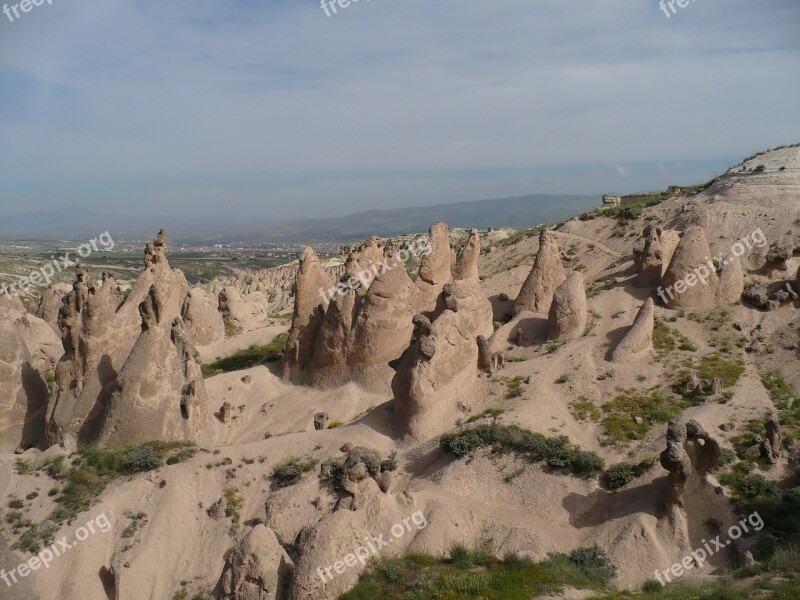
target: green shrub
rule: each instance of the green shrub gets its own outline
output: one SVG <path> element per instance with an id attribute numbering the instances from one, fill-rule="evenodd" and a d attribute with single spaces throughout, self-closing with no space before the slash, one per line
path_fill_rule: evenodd
<path id="1" fill-rule="evenodd" d="M 260 345 L 254 344 L 245 349 L 240 350 L 229 356 L 201 366 L 203 377 L 211 377 L 223 373 L 247 369 L 262 363 L 275 362 L 281 358 L 289 335 L 284 333 L 277 336 L 267 345 Z"/>
<path id="2" fill-rule="evenodd" d="M 596 544 L 589 547 L 579 548 L 572 551 L 569 556 L 570 561 L 574 563 L 588 575 L 597 577 L 600 581 L 607 582 L 614 578 L 617 573 L 617 568 L 608 556 L 604 549 Z"/>
<path id="3" fill-rule="evenodd" d="M 277 487 L 287 487 L 296 484 L 302 477 L 306 473 L 314 469 L 318 462 L 315 458 L 307 458 L 291 457 L 275 466 L 273 470 L 272 477 Z"/>
<path id="4" fill-rule="evenodd" d="M 549 466 L 564 473 L 586 478 L 596 475 L 603 467 L 603 460 L 593 452 L 583 450 L 571 444 L 566 436 L 548 437 L 514 425 L 506 426 L 495 422 L 444 434 L 440 439 L 440 446 L 443 451 L 459 459 L 482 447 L 491 447 L 493 452 L 498 454 L 515 453 L 524 455 L 534 462 L 544 462 Z"/>
<path id="5" fill-rule="evenodd" d="M 646 454 L 640 462 L 635 465 L 625 462 L 615 464 L 609 467 L 603 474 L 602 481 L 606 488 L 610 490 L 616 490 L 626 485 L 631 481 L 647 472 L 658 461 L 658 457 L 654 454 Z"/>

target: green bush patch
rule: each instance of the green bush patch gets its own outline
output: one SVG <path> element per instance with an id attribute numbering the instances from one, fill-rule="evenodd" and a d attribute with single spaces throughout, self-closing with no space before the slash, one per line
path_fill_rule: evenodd
<path id="1" fill-rule="evenodd" d="M 202 365 L 202 373 L 204 377 L 211 377 L 223 373 L 247 369 L 262 363 L 276 362 L 281 359 L 288 337 L 286 333 L 276 336 L 268 345 L 260 345 L 254 344 L 229 356 L 207 364 Z"/>
<path id="2" fill-rule="evenodd" d="M 564 473 L 583 478 L 593 477 L 602 470 L 604 462 L 596 453 L 583 450 L 571 444 L 567 436 L 548 437 L 514 425 L 504 425 L 495 422 L 457 430 L 440 437 L 440 446 L 443 451 L 460 459 L 483 447 L 490 447 L 495 454 L 517 453 L 525 456 L 532 462 L 545 462 L 548 466 Z"/>

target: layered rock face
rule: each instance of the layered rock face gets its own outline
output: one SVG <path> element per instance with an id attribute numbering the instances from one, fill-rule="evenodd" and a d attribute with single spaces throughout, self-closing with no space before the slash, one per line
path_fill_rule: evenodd
<path id="1" fill-rule="evenodd" d="M 514 305 L 514 316 L 524 311 L 543 312 L 548 312 L 556 289 L 566 280 L 566 273 L 562 264 L 560 253 L 554 237 L 551 232 L 544 230 L 540 233 L 539 244 L 539 250 L 532 269 L 521 289 Z"/>
<path id="2" fill-rule="evenodd" d="M 631 327 L 613 351 L 610 358 L 614 362 L 626 362 L 649 354 L 653 347 L 654 316 L 655 306 L 652 298 L 648 298 L 640 309 Z"/>
<path id="3" fill-rule="evenodd" d="M 479 350 L 477 337 L 491 335 L 493 329 L 491 304 L 484 298 L 478 283 L 462 280 L 445 286 L 431 320 L 416 317 L 414 338 L 395 366 L 396 372 L 392 382 L 395 405 L 396 423 L 401 430 L 415 437 L 436 436 L 449 421 L 443 418 L 455 405 L 455 398 L 451 396 L 475 380 L 478 375 Z"/>
<path id="4" fill-rule="evenodd" d="M 163 312 L 163 305 L 158 288 L 154 283 L 147 297 L 139 306 L 143 329 L 118 375 L 115 389 L 108 403 L 97 441 L 110 444 L 137 443 L 152 440 L 171 441 L 200 440 L 204 432 L 210 431 L 212 416 L 201 371 L 200 359 L 180 317 L 167 321 Z"/>
<path id="5" fill-rule="evenodd" d="M 59 317 L 64 353 L 56 368 L 54 385 L 48 404 L 46 423 L 46 443 L 50 445 L 58 443 L 68 434 L 77 436 L 80 441 L 92 441 L 105 417 L 106 408 L 111 396 L 117 389 L 117 376 L 141 333 L 142 318 L 138 307 L 149 297 L 152 286 L 157 287 L 160 305 L 158 321 L 169 323 L 180 315 L 189 286 L 180 270 L 170 268 L 164 252 L 165 234 L 162 229 L 152 243 L 147 244 L 144 257 L 145 270 L 139 276 L 125 299 L 118 292 L 112 275 L 104 273 L 101 282 L 93 282 L 87 272 L 80 266 L 76 269 L 76 280 L 71 291 L 65 298 Z"/>
<path id="6" fill-rule="evenodd" d="M 294 564 L 279 542 L 273 530 L 260 523 L 248 532 L 227 555 L 224 569 L 215 591 L 216 597 L 222 600 L 282 600 L 286 598 L 294 569 Z"/>
<path id="7" fill-rule="evenodd" d="M 189 333 L 193 339 L 195 344 L 200 346 L 209 345 L 225 339 L 225 327 L 222 315 L 218 310 L 216 301 L 207 295 L 201 287 L 193 287 L 188 293 L 181 309 L 181 316 Z"/>
<path id="8" fill-rule="evenodd" d="M 662 278 L 659 290 L 659 294 L 667 307 L 672 309 L 683 308 L 707 309 L 722 304 L 729 304 L 740 300 L 744 288 L 744 273 L 739 259 L 734 256 L 725 256 L 724 262 L 718 272 L 711 257 L 711 251 L 703 228 L 694 226 L 688 229 L 683 235 Z"/>
<path id="9" fill-rule="evenodd" d="M 295 288 L 295 304 L 292 323 L 282 363 L 282 375 L 285 380 L 297 384 L 302 384 L 308 382 L 310 375 L 309 371 L 313 357 L 315 343 L 324 319 L 328 304 L 326 292 L 332 288 L 333 283 L 321 267 L 317 255 L 310 247 L 306 247 L 301 253 Z"/>
<path id="10" fill-rule="evenodd" d="M 588 317 L 587 299 L 582 275 L 578 272 L 573 272 L 555 291 L 548 315 L 549 335 L 550 339 L 571 340 L 581 337 L 586 329 Z"/>
<path id="11" fill-rule="evenodd" d="M 10 308 L 0 308 L 0 449 L 9 452 L 19 447 L 38 446 L 42 437 L 44 426 L 44 417 L 47 401 L 47 386 L 39 371 L 33 366 L 31 357 L 21 331 L 15 322 L 21 317 L 18 312 Z"/>

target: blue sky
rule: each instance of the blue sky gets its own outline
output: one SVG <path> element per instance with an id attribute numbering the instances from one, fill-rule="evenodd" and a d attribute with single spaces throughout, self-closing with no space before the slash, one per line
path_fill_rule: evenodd
<path id="1" fill-rule="evenodd" d="M 667 19 L 655 0 L 362 0 L 328 18 L 316 0 L 173 0 L 51 0 L 12 22 L 0 13 L 0 214 L 76 206 L 108 212 L 206 216 L 257 215 L 259 220 L 345 214 L 367 208 L 386 208 L 538 193 L 620 193 L 702 181 L 757 150 L 800 141 L 800 3 L 795 0 L 696 0 Z"/>

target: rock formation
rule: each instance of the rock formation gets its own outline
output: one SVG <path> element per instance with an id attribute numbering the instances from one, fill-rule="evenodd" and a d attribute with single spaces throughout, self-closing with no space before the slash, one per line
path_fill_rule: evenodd
<path id="1" fill-rule="evenodd" d="M 52 328 L 57 335 L 61 335 L 58 323 L 58 315 L 63 302 L 64 297 L 72 290 L 71 286 L 65 283 L 58 282 L 50 285 L 43 291 L 36 310 L 35 316 L 47 322 Z"/>
<path id="2" fill-rule="evenodd" d="M 682 237 L 663 276 L 659 290 L 659 295 L 669 309 L 684 308 L 707 309 L 718 305 L 738 302 L 744 290 L 744 273 L 739 259 L 733 255 L 723 259 L 718 270 L 711 257 L 711 251 L 703 228 L 695 226 L 688 228 Z"/>
<path id="3" fill-rule="evenodd" d="M 455 264 L 453 268 L 453 278 L 455 281 L 464 279 L 478 281 L 479 276 L 478 269 L 478 264 L 481 250 L 480 233 L 477 229 L 471 229 L 468 240 L 458 253 Z"/>
<path id="4" fill-rule="evenodd" d="M 565 281 L 566 275 L 561 259 L 560 253 L 554 237 L 551 232 L 544 230 L 540 233 L 539 248 L 532 270 L 521 288 L 514 305 L 514 316 L 524 311 L 543 312 L 548 312 L 556 289 Z"/>
<path id="5" fill-rule="evenodd" d="M 691 456 L 693 466 L 698 473 L 702 475 L 714 470 L 718 465 L 721 452 L 721 448 L 718 442 L 704 429 L 700 423 L 695 420 L 691 420 L 686 423 L 686 433 L 688 441 L 694 443 L 693 452 Z"/>
<path id="6" fill-rule="evenodd" d="M 440 292 L 443 285 L 452 280 L 451 267 L 453 260 L 453 255 L 450 245 L 449 229 L 445 223 L 439 222 L 431 227 L 429 235 L 430 252 L 423 256 L 419 269 L 417 285 L 427 294 L 434 296 Z"/>
<path id="7" fill-rule="evenodd" d="M 560 340 L 572 340 L 581 337 L 586 329 L 588 317 L 587 301 L 582 274 L 574 271 L 555 291 L 549 311 L 548 321 L 550 338 Z"/>
<path id="8" fill-rule="evenodd" d="M 317 336 L 322 325 L 329 300 L 329 292 L 334 284 L 321 268 L 317 254 L 307 246 L 301 253 L 295 288 L 295 304 L 294 313 L 282 364 L 282 373 L 284 380 L 299 384 L 307 382 Z"/>
<path id="9" fill-rule="evenodd" d="M 766 421 L 766 439 L 762 442 L 759 450 L 762 457 L 771 464 L 775 464 L 782 454 L 781 448 L 782 444 L 782 439 L 779 422 L 775 418 L 771 418 Z"/>
<path id="10" fill-rule="evenodd" d="M 643 248 L 641 254 L 634 252 L 635 258 L 636 285 L 640 287 L 650 287 L 658 285 L 661 280 L 663 265 L 663 254 L 661 240 L 662 229 L 649 225 L 644 229 L 643 236 Z"/>
<path id="11" fill-rule="evenodd" d="M 231 286 L 223 289 L 218 296 L 218 310 L 223 319 L 223 327 L 226 320 L 234 331 L 245 331 L 265 325 L 269 320 L 269 307 L 266 294 L 261 291 L 253 291 L 243 298 L 236 288 Z"/>
<path id="12" fill-rule="evenodd" d="M 169 324 L 180 315 L 189 287 L 181 270 L 170 268 L 165 253 L 165 235 L 162 229 L 153 242 L 146 245 L 144 256 L 144 269 L 125 298 L 120 295 L 112 275 L 104 272 L 100 282 L 94 282 L 88 272 L 80 265 L 76 269 L 76 278 L 72 290 L 65 298 L 59 317 L 64 353 L 55 370 L 55 380 L 48 404 L 46 422 L 46 445 L 58 444 L 66 434 L 74 434 L 83 442 L 93 441 L 104 418 L 110 397 L 117 389 L 117 375 L 129 356 L 142 330 L 141 304 L 150 297 L 154 284 L 158 291 L 157 303 L 158 322 L 169 328 Z"/>
<path id="13" fill-rule="evenodd" d="M 390 472 L 381 473 L 381 461 L 372 451 L 363 447 L 349 448 L 342 448 L 345 452 L 344 456 L 328 459 L 322 463 L 320 470 L 320 476 L 328 481 L 336 493 L 340 495 L 336 509 L 358 510 L 363 508 L 362 495 L 365 486 L 370 484 L 370 479 L 384 493 L 388 491 L 391 480 Z"/>
<path id="14" fill-rule="evenodd" d="M 273 530 L 262 524 L 258 524 L 245 535 L 227 555 L 223 571 L 215 591 L 216 597 L 222 600 L 282 600 L 287 598 L 294 568 L 294 563 L 280 544 Z"/>
<path id="15" fill-rule="evenodd" d="M 683 508 L 684 503 L 683 494 L 688 479 L 692 472 L 692 464 L 689 456 L 684 447 L 687 436 L 686 428 L 680 416 L 674 416 L 669 420 L 667 436 L 667 448 L 660 454 L 660 462 L 663 468 L 669 471 L 670 486 L 665 500 L 669 509 Z"/>
<path id="16" fill-rule="evenodd" d="M 163 305 L 157 285 L 153 285 L 148 296 L 140 305 L 141 333 L 117 376 L 116 387 L 106 409 L 98 441 L 110 444 L 129 444 L 153 440 L 170 441 L 199 441 L 210 432 L 212 416 L 201 371 L 199 356 L 185 329 L 183 321 L 178 316 L 170 322 L 165 320 Z"/>
<path id="17" fill-rule="evenodd" d="M 218 303 L 206 294 L 202 288 L 194 286 L 188 293 L 181 309 L 181 316 L 189 333 L 197 346 L 202 346 L 211 344 L 221 341 L 225 338 L 225 326 L 222 315 L 218 310 Z"/>
<path id="18" fill-rule="evenodd" d="M 401 430 L 415 437 L 438 433 L 444 425 L 443 418 L 455 405 L 455 399 L 447 396 L 446 389 L 456 394 L 478 376 L 479 359 L 478 336 L 488 336 L 493 332 L 491 304 L 484 298 L 479 285 L 462 279 L 446 286 L 441 295 L 435 313 L 431 316 L 429 328 L 418 318 L 414 338 L 395 366 L 396 372 L 392 382 L 395 405 L 396 422 Z M 452 310 L 453 302 L 447 299 L 455 300 L 458 310 Z"/>
<path id="19" fill-rule="evenodd" d="M 383 245 L 383 257 L 374 280 L 362 276 L 361 265 L 377 264 L 374 256 L 348 258 L 344 274 L 328 296 L 332 298 L 326 306 L 318 306 L 320 316 L 315 318 L 316 327 L 308 329 L 304 359 L 296 359 L 293 354 L 284 360 L 284 370 L 289 363 L 295 376 L 288 380 L 298 383 L 310 383 L 321 388 L 339 387 L 349 382 L 356 382 L 368 388 L 384 389 L 392 373 L 388 363 L 399 358 L 408 345 L 413 329 L 411 318 L 417 313 L 434 311 L 439 293 L 451 278 L 452 254 L 447 226 L 439 222 L 429 230 L 430 248 L 423 254 L 417 281 L 411 281 L 402 259 L 406 251 L 401 251 L 397 243 L 390 241 Z M 364 252 L 371 252 L 378 247 L 374 237 L 365 244 Z M 302 295 L 298 292 L 295 304 L 300 305 Z M 287 356 L 291 350 L 292 336 L 290 331 L 290 343 L 287 347 Z M 296 309 L 296 314 L 302 315 L 305 311 Z M 293 322 L 292 332 L 299 326 Z"/>
<path id="20" fill-rule="evenodd" d="M 19 315 L 14 309 L 0 308 L 0 449 L 9 452 L 19 447 L 25 448 L 38 445 L 42 438 L 47 397 L 47 387 L 40 373 L 35 369 L 21 332 L 15 322 Z"/>
<path id="21" fill-rule="evenodd" d="M 623 362 L 641 357 L 649 354 L 653 347 L 654 316 L 655 308 L 653 298 L 648 298 L 641 307 L 631 327 L 612 352 L 611 357 L 612 362 Z"/>

